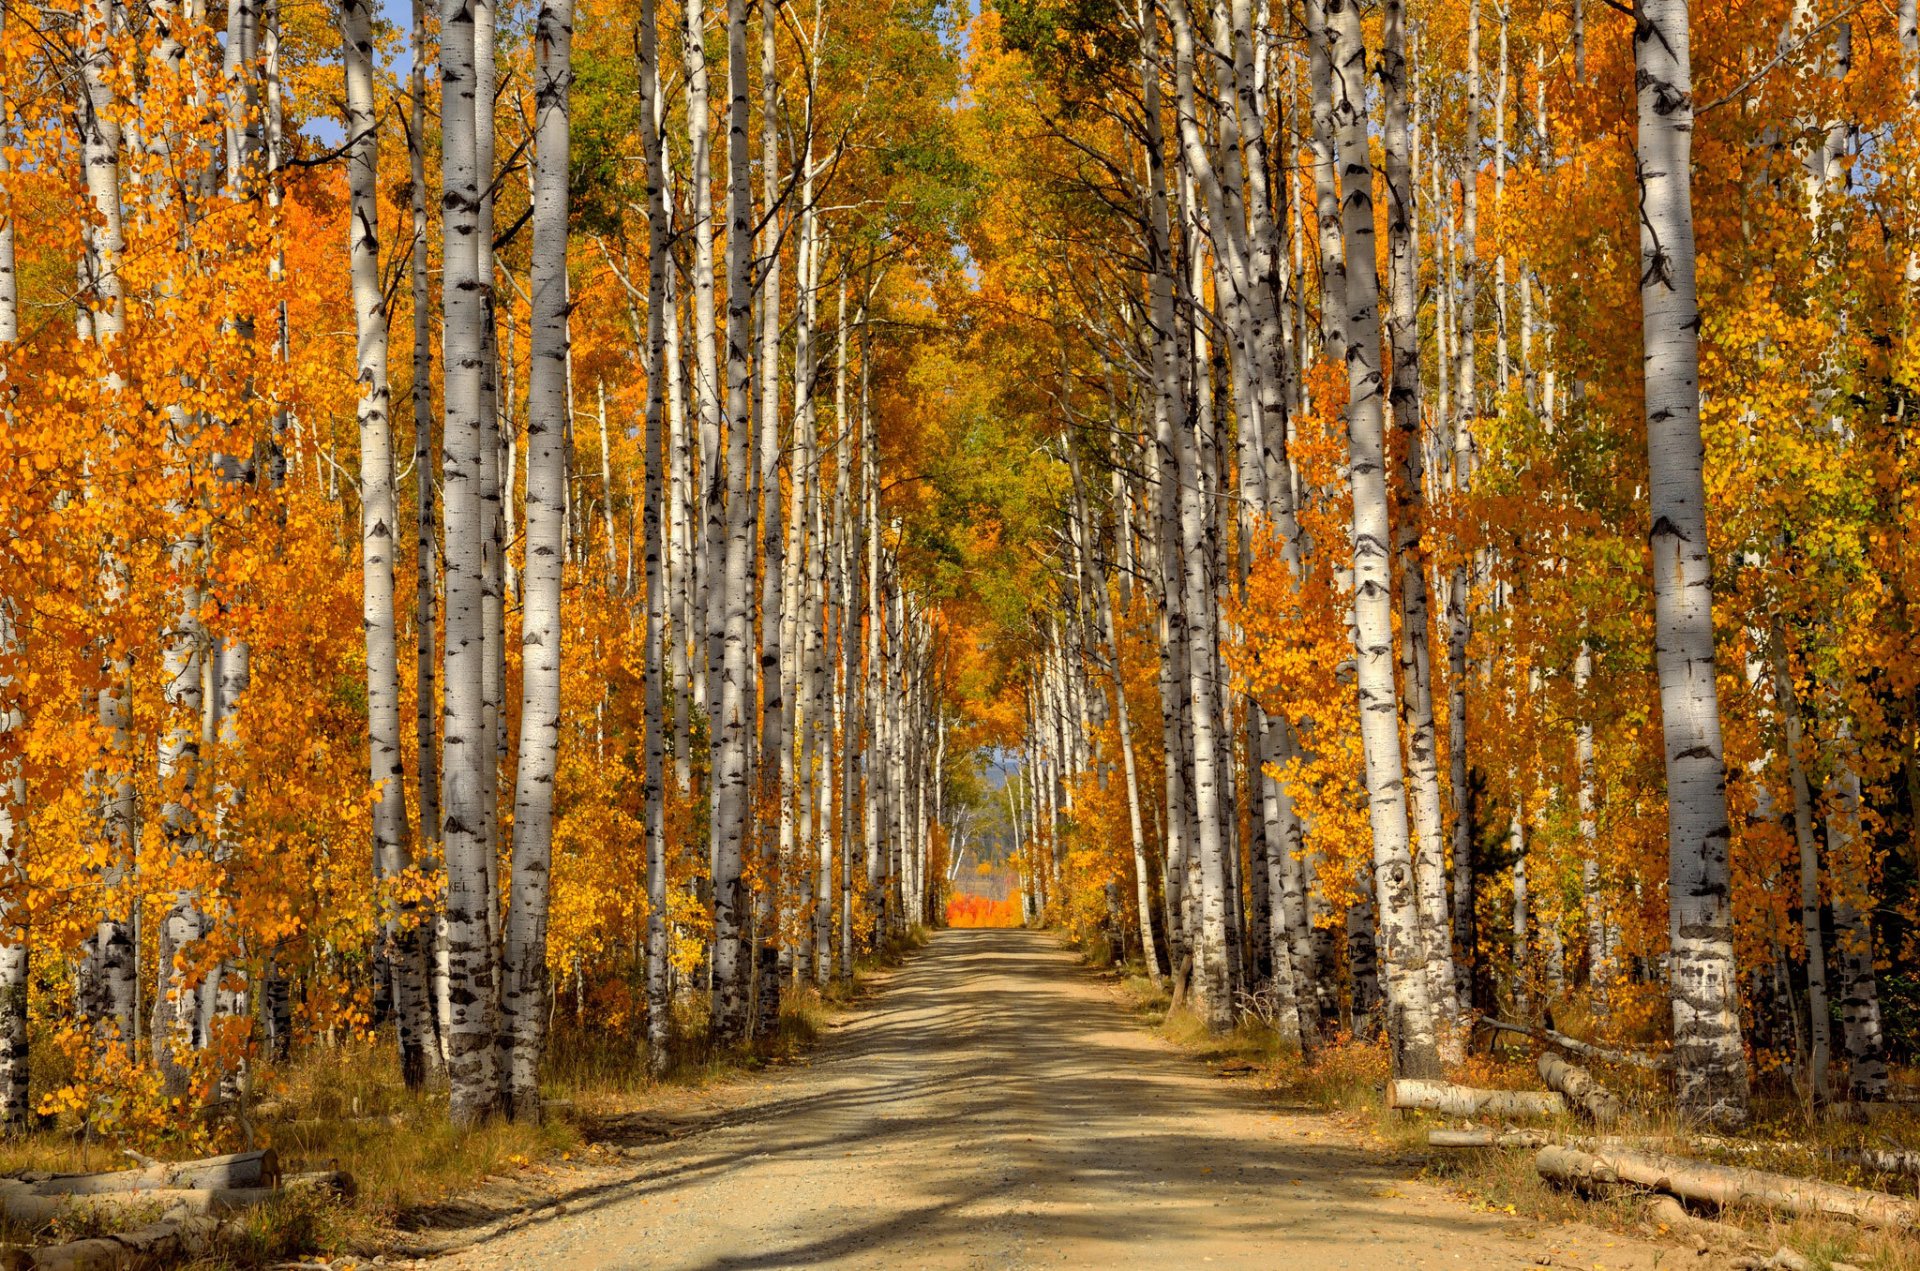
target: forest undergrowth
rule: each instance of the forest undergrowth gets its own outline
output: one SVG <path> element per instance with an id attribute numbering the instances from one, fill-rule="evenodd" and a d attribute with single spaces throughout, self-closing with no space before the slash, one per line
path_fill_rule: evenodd
<path id="1" fill-rule="evenodd" d="M 1474 1208 L 1548 1223 L 1581 1222 L 1616 1231 L 1668 1238 L 1686 1249 L 1762 1259 L 1788 1248 L 1816 1271 L 1852 1266 L 1873 1271 L 1920 1271 L 1920 1244 L 1909 1234 L 1875 1231 L 1841 1220 L 1789 1219 L 1760 1210 L 1725 1209 L 1682 1231 L 1663 1219 L 1647 1194 L 1584 1195 L 1551 1185 L 1535 1171 L 1533 1151 L 1509 1149 L 1465 1150 L 1430 1148 L 1428 1131 L 1464 1125 L 1457 1117 L 1387 1107 L 1386 1090 L 1392 1065 L 1385 1041 L 1339 1032 L 1308 1057 L 1251 1012 L 1229 1033 L 1214 1032 L 1184 1002 L 1176 1010 L 1168 985 L 1151 981 L 1138 964 L 1112 965 L 1103 952 L 1083 950 L 1089 963 L 1117 981 L 1122 1003 L 1143 1025 L 1225 1077 L 1249 1080 L 1264 1101 L 1289 1111 L 1324 1113 L 1340 1131 L 1382 1155 L 1419 1168 L 1420 1176 L 1443 1187 Z M 1885 1146 L 1920 1141 L 1920 1107 L 1896 1110 L 1865 1127 L 1814 1114 L 1803 1102 L 1775 1093 L 1755 1097 L 1753 1123 L 1737 1135 L 1698 1137 L 1676 1120 L 1656 1078 L 1630 1066 L 1605 1069 L 1606 1084 L 1625 1099 L 1629 1110 L 1615 1134 L 1666 1144 L 1670 1151 L 1706 1160 L 1912 1195 L 1914 1182 L 1833 1161 L 1825 1153 L 1859 1145 Z M 1466 1059 L 1447 1071 L 1448 1080 L 1483 1089 L 1537 1090 L 1536 1047 L 1498 1041 L 1469 1047 Z M 1531 1124 L 1571 1137 L 1591 1132 L 1570 1115 Z"/>
<path id="2" fill-rule="evenodd" d="M 567 1166 L 616 1165 L 620 1147 L 669 1136 L 695 1093 L 724 1101 L 727 1087 L 751 1075 L 799 1061 L 869 990 L 870 975 L 890 969 L 927 941 L 925 928 L 913 928 L 861 962 L 853 985 L 808 986 L 783 992 L 779 1024 L 749 1045 L 717 1046 L 709 1042 L 704 997 L 676 1002 L 675 1045 L 665 1074 L 650 1073 L 644 1045 L 626 1032 L 595 1027 L 564 1009 L 557 1013 L 541 1079 L 547 1114 L 539 1122 L 493 1118 L 474 1128 L 450 1125 L 445 1086 L 410 1092 L 400 1077 L 390 1026 L 371 1037 L 315 1045 L 284 1065 L 259 1068 L 242 1108 L 208 1120 L 198 1139 L 150 1146 L 161 1157 L 272 1146 L 285 1174 L 337 1169 L 353 1177 L 350 1196 L 295 1191 L 233 1219 L 195 1268 L 254 1269 L 313 1254 L 375 1257 L 404 1243 L 405 1234 L 462 1223 L 468 1212 L 461 1198 L 505 1178 L 538 1190 L 541 1178 Z M 128 1163 L 125 1150 L 92 1138 L 74 1125 L 49 1127 L 0 1141 L 0 1176 L 116 1169 Z M 81 1238 L 139 1224 L 137 1210 L 109 1222 L 77 1217 L 40 1233 L 0 1227 L 0 1241 L 29 1243 Z M 50 1063 L 58 1053 L 45 1047 L 35 1052 Z"/>

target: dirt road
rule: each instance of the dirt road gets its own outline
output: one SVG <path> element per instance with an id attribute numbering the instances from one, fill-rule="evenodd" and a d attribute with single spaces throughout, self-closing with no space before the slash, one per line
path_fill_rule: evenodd
<path id="1" fill-rule="evenodd" d="M 631 1179 L 553 1216 L 431 1265 L 438 1271 L 835 1267 L 1024 1268 L 1028 1267 L 1439 1268 L 1706 1266 L 1705 1257 L 1590 1229 L 1535 1224 L 1477 1211 L 1412 1178 L 1413 1171 L 1348 1143 L 1323 1115 L 1274 1113 L 1249 1086 L 1226 1083 L 1141 1029 L 1048 935 L 1013 931 L 942 932 L 805 1066 L 769 1083 L 759 1101 L 715 1129 L 638 1152 Z"/>

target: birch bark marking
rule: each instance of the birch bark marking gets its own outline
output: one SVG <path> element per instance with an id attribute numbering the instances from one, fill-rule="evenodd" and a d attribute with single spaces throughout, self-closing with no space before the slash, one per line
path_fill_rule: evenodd
<path id="1" fill-rule="evenodd" d="M 1869 915 L 1871 866 L 1867 840 L 1860 831 L 1861 785 L 1847 722 L 1841 719 L 1836 763 L 1827 788 L 1827 842 L 1832 880 L 1834 921 L 1840 968 L 1840 1012 L 1849 1072 L 1849 1097 L 1863 1102 L 1886 1099 L 1889 1077 L 1880 1004 L 1878 1000 L 1872 929 Z"/>
<path id="2" fill-rule="evenodd" d="M 369 781 L 376 793 L 371 820 L 375 873 L 382 887 L 392 888 L 412 864 L 406 807 L 395 603 L 394 545 L 397 522 L 388 364 L 388 316 L 381 287 L 377 188 L 378 150 L 370 0 L 342 0 L 339 11 L 345 81 L 350 209 L 348 228 L 351 284 L 357 334 L 358 426 L 359 431 L 363 624 L 366 645 Z M 425 1083 L 427 1045 L 433 1034 L 428 1008 L 425 959 L 413 908 L 388 898 L 382 901 L 381 926 L 382 960 L 390 974 L 403 1078 L 410 1089 Z"/>
<path id="3" fill-rule="evenodd" d="M 523 679 L 512 844 L 512 874 L 502 979 L 502 1025 L 511 1042 L 505 1094 L 507 1109 L 514 1120 L 538 1121 L 542 1114 L 538 1072 L 550 1008 L 546 942 L 552 852 L 554 785 L 559 745 L 563 635 L 561 604 L 567 488 L 569 170 L 572 0 L 545 0 L 535 20 L 535 96 L 527 481 L 522 633 Z"/>
<path id="4" fill-rule="evenodd" d="M 1693 121 L 1687 0 L 1640 0 L 1634 39 L 1638 104 L 1637 165 L 1641 222 L 1641 290 L 1656 644 L 1668 786 L 1670 970 L 1678 1105 L 1683 1113 L 1717 1125 L 1743 1124 L 1748 1114 L 1748 1076 L 1738 1021 L 1725 782 L 1714 656 L 1698 378 L 1698 325 L 1690 180 L 1690 146 Z"/>
<path id="5" fill-rule="evenodd" d="M 647 917 L 647 1037 L 649 1069 L 657 1076 L 666 1070 L 670 1037 L 669 965 L 665 817 L 665 743 L 667 726 L 662 680 L 667 667 L 662 509 L 662 468 L 669 460 L 663 453 L 662 421 L 667 363 L 666 317 L 672 303 L 667 284 L 671 267 L 666 184 L 659 116 L 661 109 L 656 0 L 642 0 L 638 86 L 641 98 L 641 132 L 647 174 L 648 256 L 648 335 L 651 371 L 647 388 L 644 494 L 645 508 L 644 550 L 646 575 L 645 806 Z"/>
<path id="6" fill-rule="evenodd" d="M 102 345 L 112 345 L 125 330 L 124 286 L 120 271 L 124 242 L 120 163 L 123 138 L 118 121 L 109 48 L 117 9 L 114 0 L 89 0 L 84 4 L 85 46 L 81 64 L 81 156 L 91 218 L 84 235 L 82 333 Z M 137 1053 L 138 978 L 134 926 L 116 896 L 133 864 L 138 808 L 131 769 L 131 661 L 124 653 L 107 661 L 96 705 L 98 724 L 110 739 L 111 757 L 104 784 L 103 830 L 109 859 L 101 878 L 113 907 L 101 915 L 94 938 L 97 978 L 96 1028 L 112 1027 L 131 1057 Z M 102 562 L 102 587 L 107 604 L 119 603 L 126 589 L 122 569 L 110 546 Z M 118 371 L 108 369 L 101 384 L 110 395 L 124 387 Z"/>
<path id="7" fill-rule="evenodd" d="M 1368 148 L 1365 97 L 1366 55 L 1356 0 L 1334 0 L 1326 7 L 1333 52 L 1331 72 L 1337 133 L 1336 153 L 1342 180 L 1348 324 L 1346 356 L 1350 395 L 1347 411 L 1353 519 L 1356 672 L 1373 852 L 1373 870 L 1395 1072 L 1430 1077 L 1439 1071 L 1435 1023 L 1410 850 L 1393 653 L 1391 565 L 1383 426 L 1383 381 L 1380 362 L 1377 265 L 1374 247 L 1373 174 Z"/>
<path id="8" fill-rule="evenodd" d="M 762 536 L 759 673 L 762 713 L 757 786 L 762 797 L 772 792 L 781 769 L 790 762 L 793 677 L 783 673 L 783 631 L 789 624 L 790 602 L 785 603 L 786 563 L 783 558 L 780 479 L 780 403 L 779 370 L 782 218 L 778 215 L 777 26 L 772 0 L 763 0 L 760 47 L 762 103 L 761 142 L 762 198 L 767 218 L 761 245 L 764 272 L 761 285 L 758 375 L 760 520 Z M 751 1026 L 755 1036 L 771 1031 L 779 1018 L 781 923 L 778 919 L 779 886 L 767 885 L 755 894 L 755 998 Z M 756 846 L 765 878 L 782 878 L 788 863 L 779 847 L 785 809 L 782 816 L 766 818 Z M 805 287 L 805 239 L 799 252 L 800 286 Z M 796 433 L 804 406 L 796 399 Z"/>
<path id="9" fill-rule="evenodd" d="M 747 978 L 742 961 L 742 853 L 750 816 L 747 763 L 752 711 L 746 695 L 751 632 L 749 471 L 752 410 L 749 343 L 753 327 L 751 155 L 748 136 L 747 0 L 728 0 L 729 170 L 727 261 L 727 387 L 726 526 L 723 579 L 724 629 L 711 824 L 715 861 L 714 1032 L 721 1041 L 737 1040 L 747 1023 Z M 709 478 L 709 498 L 717 496 L 717 479 Z"/>
<path id="10" fill-rule="evenodd" d="M 28 986 L 29 956 L 25 919 L 27 910 L 21 827 L 26 815 L 27 790 L 23 759 L 6 754 L 8 736 L 22 731 L 26 720 L 19 708 L 0 696 L 0 1129 L 12 1131 L 24 1128 L 29 1114 Z M 13 221 L 10 196 L 0 189 L 0 355 L 18 340 L 18 304 Z M 17 682 L 11 665 L 21 654 L 11 598 L 0 594 L 0 695 L 14 689 Z M 10 169 L 4 153 L 10 134 L 5 87 L 0 84 L 0 186 Z M 4 47 L 6 15 L 0 10 L 0 47 Z M 0 393 L 5 389 L 5 363 L 0 361 Z M 12 423 L 8 413 L 0 411 L 0 426 Z"/>
<path id="11" fill-rule="evenodd" d="M 480 498 L 485 304 L 485 282 L 479 275 L 480 178 L 476 164 L 475 9 L 464 0 L 442 0 L 440 54 L 442 83 L 443 329 L 444 350 L 443 465 L 446 571 L 445 584 L 443 838 L 447 880 L 446 902 L 449 1009 L 447 1042 L 451 1120 L 457 1125 L 475 1125 L 496 1105 L 490 1011 L 494 990 L 494 954 L 489 928 L 487 768 L 494 763 L 495 745 L 483 707 L 486 660 L 482 599 L 486 583 L 482 551 L 486 530 Z"/>
<path id="12" fill-rule="evenodd" d="M 435 503 L 432 458 L 432 362 L 425 151 L 427 50 L 425 0 L 412 0 L 411 120 L 408 135 L 412 223 L 413 382 L 411 391 L 414 444 L 416 565 L 415 580 L 415 651 L 416 683 L 415 747 L 417 755 L 419 840 L 431 857 L 441 841 L 438 738 L 436 723 L 436 570 Z M 445 913 L 436 912 L 430 941 L 430 992 L 437 1035 L 428 1049 L 429 1068 L 444 1068 L 448 1010 L 445 965 Z"/>
<path id="13" fill-rule="evenodd" d="M 1478 946 L 1473 870 L 1474 827 L 1468 756 L 1467 705 L 1467 666 L 1472 616 L 1471 571 L 1464 559 L 1453 570 L 1447 597 L 1450 790 L 1453 813 L 1453 927 L 1458 949 L 1455 966 L 1456 994 L 1460 1009 L 1470 1008 L 1476 990 Z M 1455 498 L 1464 497 L 1470 489 L 1475 457 L 1478 280 L 1477 245 L 1480 133 L 1479 0 L 1468 0 L 1466 111 L 1459 253 L 1461 279 L 1455 384 L 1457 413 L 1452 437 L 1452 482 Z"/>
<path id="14" fill-rule="evenodd" d="M 1387 0 L 1383 8 L 1383 42 L 1380 75 L 1385 98 L 1384 166 L 1388 193 L 1389 335 L 1393 356 L 1389 400 L 1393 425 L 1400 438 L 1400 480 L 1393 488 L 1395 527 L 1393 558 L 1399 569 L 1401 708 L 1407 742 L 1408 798 L 1413 832 L 1417 906 L 1432 998 L 1441 1023 L 1453 1022 L 1453 970 L 1448 922 L 1446 866 L 1431 675 L 1431 644 L 1426 552 L 1421 541 L 1425 512 L 1419 329 L 1417 320 L 1419 272 L 1414 165 L 1410 153 L 1404 0 Z M 1452 1060 L 1464 1056 L 1464 1042 L 1449 1028 L 1443 1041 Z"/>

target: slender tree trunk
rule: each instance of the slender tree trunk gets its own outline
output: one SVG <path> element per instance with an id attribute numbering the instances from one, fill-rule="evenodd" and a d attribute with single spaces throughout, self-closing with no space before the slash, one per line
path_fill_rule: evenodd
<path id="1" fill-rule="evenodd" d="M 1451 1025 L 1454 1010 L 1451 940 L 1448 925 L 1446 863 L 1432 688 L 1427 562 L 1422 540 L 1425 513 L 1420 344 L 1417 316 L 1419 273 L 1414 164 L 1410 156 L 1404 0 L 1388 0 L 1384 7 L 1381 77 L 1386 106 L 1384 165 L 1388 192 L 1389 338 L 1393 356 L 1389 401 L 1398 443 L 1399 481 L 1392 486 L 1395 527 L 1392 556 L 1399 569 L 1401 723 L 1407 742 L 1407 796 L 1413 833 L 1417 904 L 1431 995 L 1440 1025 Z M 1440 1041 L 1450 1060 L 1462 1056 L 1465 1044 L 1446 1026 Z"/>
<path id="2" fill-rule="evenodd" d="M 503 967 L 502 1024 L 510 1039 L 510 1066 L 506 1078 L 506 1108 L 515 1120 L 538 1121 L 542 1114 L 539 1079 L 550 1001 L 546 941 L 553 842 L 554 786 L 560 741 L 562 625 L 561 612 L 567 470 L 569 172 L 572 0 L 544 0 L 535 18 L 535 97 L 531 300 L 525 577 L 522 620 L 523 678 L 512 850 L 512 882 Z"/>
<path id="3" fill-rule="evenodd" d="M 490 1009 L 495 989 L 494 947 L 490 937 L 487 771 L 495 762 L 495 744 L 484 709 L 485 674 L 483 541 L 487 533 L 481 498 L 481 455 L 487 283 L 479 272 L 481 177 L 476 161 L 475 9 L 459 0 L 445 0 L 441 13 L 444 399 L 443 404 L 443 469 L 446 571 L 445 582 L 443 838 L 447 877 L 447 944 L 450 1009 L 448 1044 L 451 1120 L 457 1125 L 475 1125 L 496 1105 Z"/>
<path id="4" fill-rule="evenodd" d="M 760 61 L 762 94 L 761 159 L 762 197 L 768 219 L 763 231 L 764 274 L 760 286 L 758 392 L 760 511 L 762 538 L 760 681 L 762 689 L 761 735 L 759 749 L 763 807 L 769 794 L 781 799 L 782 815 L 765 819 L 757 846 L 767 883 L 755 895 L 756 960 L 755 979 L 757 998 L 751 1021 L 756 1036 L 771 1032 L 779 1017 L 782 945 L 779 898 L 792 881 L 785 874 L 790 862 L 780 840 L 786 820 L 785 792 L 778 789 L 777 777 L 791 774 L 790 693 L 795 685 L 785 671 L 782 636 L 791 606 L 785 587 L 779 467 L 781 288 L 781 245 L 784 229 L 776 208 L 780 175 L 777 109 L 776 21 L 770 9 L 762 7 Z M 796 445 L 805 407 L 796 396 Z M 798 466 L 794 467 L 796 502 L 801 494 Z"/>
<path id="5" fill-rule="evenodd" d="M 662 450 L 662 421 L 668 360 L 673 354 L 666 341 L 666 323 L 672 307 L 668 284 L 671 269 L 666 180 L 660 124 L 663 107 L 659 70 L 656 0 L 642 0 L 639 35 L 638 89 L 641 101 L 641 133 L 646 166 L 649 239 L 648 270 L 648 338 L 650 357 L 645 433 L 644 550 L 646 563 L 645 804 L 647 916 L 647 1037 L 649 1069 L 657 1076 L 665 1071 L 669 1056 L 671 1015 L 667 913 L 668 893 L 665 812 L 665 746 L 667 725 L 662 680 L 667 669 L 666 622 L 668 599 L 663 560 L 663 467 L 673 462 Z"/>
<path id="6" fill-rule="evenodd" d="M 1447 596 L 1450 790 L 1453 809 L 1453 927 L 1459 951 L 1456 961 L 1456 993 L 1461 1011 L 1472 1007 L 1477 973 L 1478 945 L 1474 895 L 1474 822 L 1468 746 L 1468 648 L 1471 635 L 1471 570 L 1465 558 L 1454 568 Z M 1475 460 L 1477 345 L 1477 221 L 1480 138 L 1479 0 L 1468 0 L 1466 115 L 1462 183 L 1458 360 L 1455 387 L 1458 414 L 1454 426 L 1452 454 L 1454 498 L 1463 502 L 1470 489 Z"/>
<path id="7" fill-rule="evenodd" d="M 343 0 L 339 10 L 345 74 L 350 204 L 349 250 L 357 335 L 363 622 L 366 643 L 369 779 L 376 796 L 372 811 L 373 859 L 380 887 L 390 892 L 413 865 L 406 809 L 397 639 L 394 557 L 398 516 L 395 493 L 388 355 L 388 316 L 381 287 L 377 183 L 378 161 L 372 17 L 367 0 Z M 427 968 L 420 927 L 413 905 L 388 899 L 381 917 L 380 960 L 390 975 L 403 1078 L 409 1088 L 418 1088 L 426 1078 L 426 1051 L 435 1034 L 428 999 Z"/>
<path id="8" fill-rule="evenodd" d="M 432 359 L 428 251 L 427 186 L 425 156 L 427 50 L 425 0 L 413 0 L 411 93 L 408 149 L 411 181 L 413 349 L 412 411 L 414 440 L 416 566 L 415 577 L 415 658 L 417 686 L 415 745 L 417 759 L 419 840 L 424 854 L 436 855 L 440 845 L 440 800 L 436 714 L 436 571 L 435 504 L 432 453 Z M 426 1049 L 429 1069 L 444 1070 L 449 1011 L 444 908 L 437 906 L 429 936 L 430 992 L 436 1036 Z"/>
<path id="9" fill-rule="evenodd" d="M 1343 176 L 1343 220 L 1347 265 L 1350 478 L 1353 502 L 1354 602 L 1359 710 L 1373 847 L 1373 879 L 1384 946 L 1385 980 L 1395 1072 L 1429 1077 L 1438 1073 L 1436 1026 L 1411 857 L 1393 661 L 1391 562 L 1382 410 L 1384 386 L 1380 363 L 1377 267 L 1374 246 L 1373 175 L 1368 149 L 1364 91 L 1366 58 L 1356 0 L 1334 0 L 1328 5 L 1339 163 Z"/>
<path id="10" fill-rule="evenodd" d="M 1769 652 L 1776 709 L 1780 714 L 1792 795 L 1795 839 L 1798 855 L 1799 908 L 1805 953 L 1810 1052 L 1809 1077 L 1811 1094 L 1816 1106 L 1830 1103 L 1831 1027 L 1824 938 L 1822 933 L 1818 854 L 1811 789 L 1805 766 L 1807 746 L 1798 694 L 1795 687 L 1783 627 L 1776 618 L 1769 635 Z"/>
<path id="11" fill-rule="evenodd" d="M 1827 790 L 1827 842 L 1832 882 L 1834 922 L 1840 974 L 1839 1002 L 1843 1037 L 1849 1065 L 1849 1097 L 1863 1102 L 1886 1099 L 1889 1077 L 1876 977 L 1872 926 L 1864 910 L 1871 905 L 1868 841 L 1861 832 L 1861 784 L 1843 721 L 1843 733 Z"/>
<path id="12" fill-rule="evenodd" d="M 724 627 L 720 692 L 714 747 L 711 829 L 715 863 L 715 893 L 713 1029 L 720 1042 L 740 1039 L 748 1024 L 746 968 L 743 964 L 742 855 L 751 814 L 748 769 L 752 709 L 747 697 L 748 647 L 751 638 L 750 431 L 753 423 L 749 344 L 753 327 L 752 244 L 753 201 L 749 180 L 751 155 L 748 138 L 747 0 L 728 0 L 728 67 L 729 75 L 727 291 L 727 395 L 728 441 L 725 469 Z M 719 496 L 720 481 L 709 477 L 709 500 Z"/>
<path id="13" fill-rule="evenodd" d="M 1635 39 L 1639 111 L 1637 149 L 1641 226 L 1641 285 L 1657 655 L 1668 783 L 1670 972 L 1678 1104 L 1685 1115 L 1718 1124 L 1739 1125 L 1747 1118 L 1748 1077 L 1737 1012 L 1737 972 L 1733 948 L 1728 821 L 1714 656 L 1698 381 L 1698 331 L 1690 163 L 1692 111 L 1688 0 L 1641 0 Z"/>

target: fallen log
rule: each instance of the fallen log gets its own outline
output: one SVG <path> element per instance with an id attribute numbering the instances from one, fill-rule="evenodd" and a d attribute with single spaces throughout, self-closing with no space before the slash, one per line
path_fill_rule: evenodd
<path id="1" fill-rule="evenodd" d="M 197 1257 L 211 1246 L 220 1224 L 211 1218 L 192 1218 L 183 1220 L 156 1222 L 123 1232 L 30 1249 L 12 1249 L 0 1254 L 0 1271 L 132 1271 L 136 1268 L 172 1265 Z"/>
<path id="2" fill-rule="evenodd" d="M 1578 1039 L 1552 1029 L 1531 1027 L 1483 1016 L 1475 1022 L 1491 1029 L 1523 1035 L 1594 1061 L 1629 1065 L 1653 1071 L 1666 1071 L 1675 1067 L 1671 1054 L 1650 1054 L 1605 1047 Z"/>
<path id="3" fill-rule="evenodd" d="M 1428 1110 L 1464 1117 L 1477 1115 L 1542 1116 L 1560 1115 L 1568 1111 L 1565 1099 L 1557 1092 L 1488 1090 L 1437 1081 L 1398 1079 L 1388 1082 L 1388 1104 L 1389 1108 Z"/>
<path id="4" fill-rule="evenodd" d="M 112 1219 L 132 1215 L 167 1220 L 223 1214 L 253 1207 L 286 1194 L 279 1188 L 163 1188 L 85 1193 L 42 1192 L 33 1184 L 12 1182 L 0 1185 L 0 1216 L 20 1225 L 37 1228 L 64 1217 L 82 1215 Z"/>
<path id="5" fill-rule="evenodd" d="M 1595 1081 L 1587 1070 L 1551 1052 L 1542 1052 L 1537 1061 L 1537 1070 L 1547 1087 L 1564 1095 L 1576 1111 L 1599 1128 L 1609 1128 L 1616 1124 L 1621 1114 L 1621 1104 L 1618 1098 Z"/>
<path id="6" fill-rule="evenodd" d="M 1428 1132 L 1427 1140 L 1430 1147 L 1445 1148 L 1471 1148 L 1536 1149 L 1560 1141 L 1545 1132 L 1524 1130 L 1502 1132 L 1489 1129 L 1474 1129 L 1458 1130 L 1436 1129 Z"/>
<path id="7" fill-rule="evenodd" d="M 1830 1159 L 1842 1164 L 1854 1165 L 1877 1172 L 1920 1178 L 1920 1151 L 1870 1148 L 1847 1149 L 1838 1147 L 1828 1153 Z"/>
<path id="8" fill-rule="evenodd" d="M 1881 1228 L 1912 1229 L 1920 1219 L 1920 1203 L 1892 1195 L 1739 1167 L 1720 1166 L 1679 1158 L 1615 1150 L 1587 1152 L 1560 1144 L 1541 1148 L 1534 1161 L 1538 1174 L 1551 1181 L 1590 1188 L 1626 1184 L 1674 1195 L 1680 1199 L 1722 1208 L 1745 1204 L 1799 1216 L 1842 1216 Z"/>
<path id="9" fill-rule="evenodd" d="M 272 1188 L 280 1183 L 278 1155 L 270 1149 L 171 1163 L 152 1163 L 136 1169 L 102 1172 L 32 1176 L 28 1181 L 40 1195 L 82 1195 L 160 1189 Z"/>

